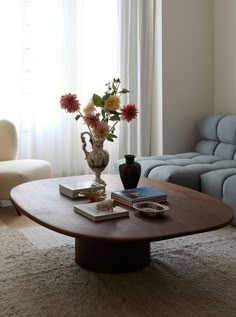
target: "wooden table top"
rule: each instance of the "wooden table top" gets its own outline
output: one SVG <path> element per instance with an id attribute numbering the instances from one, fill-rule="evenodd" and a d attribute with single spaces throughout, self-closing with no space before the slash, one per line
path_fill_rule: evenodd
<path id="1" fill-rule="evenodd" d="M 10 195 L 13 203 L 18 210 L 36 222 L 54 231 L 77 238 L 93 238 L 120 242 L 135 241 L 155 241 L 218 229 L 230 223 L 233 216 L 231 208 L 220 201 L 212 197 L 190 189 L 165 182 L 150 179 L 142 177 L 139 182 L 138 187 L 150 187 L 167 193 L 167 204 L 170 209 L 166 212 L 164 217 L 155 219 L 147 218 L 142 216 L 136 211 L 131 208 L 130 217 L 115 219 L 99 222 L 95 222 L 74 212 L 72 206 L 82 202 L 62 195 L 59 191 L 59 184 L 72 182 L 94 180 L 94 175 L 78 176 L 40 180 L 22 184 L 13 188 Z M 107 184 L 106 191 L 108 196 L 111 191 L 123 189 L 119 175 L 102 175 Z"/>

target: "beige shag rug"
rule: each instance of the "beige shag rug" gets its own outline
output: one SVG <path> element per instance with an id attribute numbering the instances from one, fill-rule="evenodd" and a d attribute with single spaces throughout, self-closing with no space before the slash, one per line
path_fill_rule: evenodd
<path id="1" fill-rule="evenodd" d="M 152 263 L 146 268 L 137 272 L 125 274 L 105 274 L 90 272 L 79 267 L 74 260 L 74 240 L 41 227 L 17 230 L 9 229 L 0 222 L 0 317 L 7 317 L 101 317 L 151 317 L 155 316 L 166 317 L 198 317 L 202 316 L 217 317 L 236 317 L 236 227 L 231 226 L 212 232 L 159 242 L 152 243 Z"/>

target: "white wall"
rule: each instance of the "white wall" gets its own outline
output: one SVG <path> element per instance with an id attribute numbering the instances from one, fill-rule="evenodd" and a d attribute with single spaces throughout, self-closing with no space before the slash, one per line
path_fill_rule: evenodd
<path id="1" fill-rule="evenodd" d="M 163 88 L 163 154 L 188 151 L 192 149 L 196 141 L 196 125 L 202 118 L 214 112 L 214 93 L 213 86 L 214 82 L 213 43 L 213 0 L 162 0 L 162 26 Z M 225 3 L 225 0 L 218 0 L 221 2 Z"/>
<path id="2" fill-rule="evenodd" d="M 214 78 L 215 86 L 214 92 L 215 104 L 215 113 L 232 113 L 236 114 L 236 32 L 236 0 L 214 0 L 214 46 L 215 68 L 215 74 Z"/>

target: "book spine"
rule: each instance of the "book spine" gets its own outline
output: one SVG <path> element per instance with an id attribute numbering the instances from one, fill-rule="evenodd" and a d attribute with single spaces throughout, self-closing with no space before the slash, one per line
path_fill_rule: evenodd
<path id="1" fill-rule="evenodd" d="M 167 196 L 165 195 L 157 197 L 141 197 L 133 199 L 129 198 L 128 197 L 115 194 L 111 193 L 111 198 L 114 199 L 119 200 L 117 199 L 124 201 L 129 202 L 131 205 L 136 202 L 149 201 L 156 201 L 154 202 L 162 201 L 162 202 L 167 200 Z"/>
<path id="2" fill-rule="evenodd" d="M 119 203 L 132 207 L 135 202 L 131 202 L 124 200 L 119 197 L 120 198 L 113 196 L 115 197 L 112 197 L 113 200 Z M 160 197 L 162 198 L 150 199 L 143 199 L 140 201 L 139 202 L 151 201 L 154 202 L 162 203 L 167 201 L 167 198 L 165 197 Z"/>
<path id="3" fill-rule="evenodd" d="M 113 200 L 117 202 L 125 205 L 128 206 L 132 207 L 133 203 L 122 199 L 117 197 L 111 197 Z"/>
<path id="4" fill-rule="evenodd" d="M 135 199 L 135 202 L 150 201 L 154 201 L 156 202 L 161 201 L 165 201 L 167 200 L 167 196 L 159 196 L 161 197 L 151 198 L 144 198 L 142 197 Z"/>
<path id="5" fill-rule="evenodd" d="M 112 193 L 111 194 L 111 198 L 114 198 L 115 197 L 119 199 L 120 198 L 123 200 L 128 201 L 132 203 L 132 199 L 126 196 L 122 196 L 118 194 Z"/>

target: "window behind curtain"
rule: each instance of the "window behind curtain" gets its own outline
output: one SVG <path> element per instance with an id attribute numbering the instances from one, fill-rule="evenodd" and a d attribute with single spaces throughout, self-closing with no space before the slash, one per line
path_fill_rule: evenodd
<path id="1" fill-rule="evenodd" d="M 70 92 L 77 93 L 81 104 L 85 105 L 94 92 L 102 95 L 105 89 L 105 83 L 117 75 L 117 13 L 116 0 L 0 0 L 0 36 L 2 43 L 0 53 L 0 87 L 1 91 L 0 116 L 14 121 L 17 127 L 19 138 L 19 157 L 26 158 L 42 158 L 52 162 L 54 169 L 54 175 L 76 175 L 90 172 L 84 159 L 84 155 L 81 149 L 80 132 L 86 128 L 82 122 L 75 123 L 74 117 L 60 110 L 59 103 L 61 95 Z M 116 144 L 106 144 L 110 153 L 116 153 Z M 112 156 L 109 164 L 112 166 Z"/>

